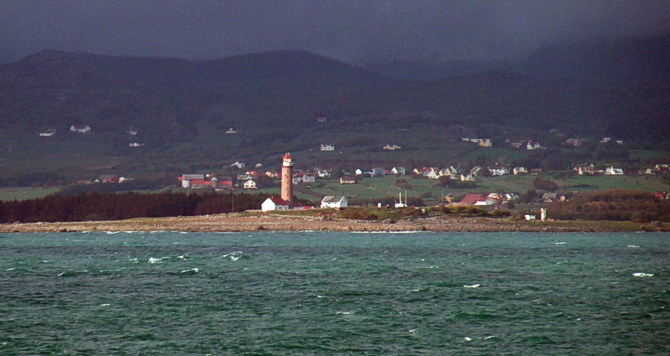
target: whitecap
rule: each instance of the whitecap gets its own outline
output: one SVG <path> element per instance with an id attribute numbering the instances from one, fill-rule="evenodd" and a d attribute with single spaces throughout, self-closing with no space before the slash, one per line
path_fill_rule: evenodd
<path id="1" fill-rule="evenodd" d="M 184 255 L 180 255 L 179 257 L 178 255 L 178 259 L 182 260 L 186 260 L 185 256 Z"/>
<path id="2" fill-rule="evenodd" d="M 134 231 L 124 231 L 124 233 L 128 234 L 132 234 L 136 232 Z"/>
<path id="3" fill-rule="evenodd" d="M 112 304 L 106 303 L 102 304 L 101 303 L 100 307 L 107 307 L 111 305 Z"/>
<path id="4" fill-rule="evenodd" d="M 628 248 L 638 248 L 641 246 L 637 245 L 627 245 Z"/>
<path id="5" fill-rule="evenodd" d="M 419 292 L 420 290 L 420 288 L 415 288 L 417 289 L 412 289 L 411 292 Z"/>
<path id="6" fill-rule="evenodd" d="M 635 277 L 644 278 L 649 278 L 654 276 L 653 274 L 649 273 L 636 272 L 636 273 L 631 274 Z"/>
<path id="7" fill-rule="evenodd" d="M 352 311 L 339 311 L 335 313 L 337 314 L 335 315 L 352 315 L 356 313 Z"/>
<path id="8" fill-rule="evenodd" d="M 463 288 L 470 288 L 472 289 L 481 287 L 480 286 L 480 284 L 474 284 L 470 285 L 464 285 Z"/>
<path id="9" fill-rule="evenodd" d="M 13 271 L 16 269 L 14 268 L 10 268 L 6 269 L 6 271 Z"/>
<path id="10" fill-rule="evenodd" d="M 321 295 L 316 295 L 317 298 L 322 299 L 320 298 L 325 298 L 325 296 Z"/>
<path id="11" fill-rule="evenodd" d="M 181 273 L 199 273 L 199 268 L 190 268 L 192 269 L 182 270 Z"/>
<path id="12" fill-rule="evenodd" d="M 469 342 L 473 340 L 473 339 L 467 336 L 465 338 L 464 336 L 464 341 Z"/>
<path id="13" fill-rule="evenodd" d="M 416 329 L 409 329 L 408 332 L 411 333 L 415 333 L 416 331 Z"/>
<path id="14" fill-rule="evenodd" d="M 128 262 L 136 263 L 140 262 L 138 260 L 138 258 L 132 258 L 128 260 L 130 261 Z"/>
<path id="15" fill-rule="evenodd" d="M 151 264 L 160 263 L 162 262 L 162 258 L 158 258 L 150 257 L 148 261 Z"/>
<path id="16" fill-rule="evenodd" d="M 568 243 L 566 242 L 562 241 L 560 242 L 556 242 L 555 245 L 565 245 Z"/>
<path id="17" fill-rule="evenodd" d="M 224 258 L 228 258 L 232 261 L 235 262 L 237 261 L 244 255 L 242 251 L 235 251 L 228 254 L 223 255 L 222 257 Z"/>
<path id="18" fill-rule="evenodd" d="M 117 234 L 120 232 L 118 231 L 106 231 L 106 234 L 112 235 Z"/>

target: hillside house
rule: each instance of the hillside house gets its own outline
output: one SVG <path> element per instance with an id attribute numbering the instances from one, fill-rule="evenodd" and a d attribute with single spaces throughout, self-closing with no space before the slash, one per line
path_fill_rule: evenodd
<path id="1" fill-rule="evenodd" d="M 253 189 L 257 189 L 257 185 L 255 181 L 253 180 L 246 180 L 243 185 L 243 189 L 247 189 L 249 190 Z"/>
<path id="2" fill-rule="evenodd" d="M 515 142 L 511 142 L 510 145 L 512 148 L 519 149 L 522 147 L 524 142 L 522 141 L 513 141 Z"/>
<path id="3" fill-rule="evenodd" d="M 129 135 L 132 136 L 136 136 L 138 133 L 138 131 L 132 127 L 131 127 L 128 132 Z"/>
<path id="4" fill-rule="evenodd" d="M 340 208 L 344 208 L 348 206 L 348 203 L 346 197 L 342 196 L 326 196 L 322 199 L 320 207 L 325 209 L 326 208 L 334 208 L 338 209 Z"/>
<path id="5" fill-rule="evenodd" d="M 267 171 L 264 173 L 267 177 L 274 178 L 279 178 L 279 174 L 277 172 Z"/>
<path id="6" fill-rule="evenodd" d="M 373 167 L 370 173 L 371 178 L 372 177 L 381 177 L 385 175 L 386 174 L 386 170 L 384 168 L 380 167 Z"/>
<path id="7" fill-rule="evenodd" d="M 181 182 L 182 188 L 187 189 L 199 189 L 205 187 L 205 178 L 203 174 L 184 174 L 178 178 Z"/>
<path id="8" fill-rule="evenodd" d="M 55 128 L 51 128 L 47 130 L 42 132 L 39 132 L 39 136 L 42 137 L 50 137 L 55 135 L 56 134 L 56 130 Z"/>
<path id="9" fill-rule="evenodd" d="M 473 173 L 469 173 L 467 174 L 460 174 L 460 181 L 463 182 L 472 182 L 476 181 L 476 175 L 472 174 Z"/>
<path id="10" fill-rule="evenodd" d="M 91 127 L 87 125 L 71 125 L 70 130 L 72 132 L 76 133 L 80 133 L 85 134 L 90 132 L 91 131 Z"/>
<path id="11" fill-rule="evenodd" d="M 365 172 L 361 169 L 356 169 L 354 172 L 356 176 L 362 176 Z"/>
<path id="12" fill-rule="evenodd" d="M 406 173 L 406 169 L 403 167 L 393 167 L 391 170 L 391 174 L 396 175 L 405 175 Z"/>
<path id="13" fill-rule="evenodd" d="M 236 161 L 229 166 L 231 167 L 235 167 L 239 169 L 246 167 L 246 163 L 240 161 Z"/>
<path id="14" fill-rule="evenodd" d="M 605 168 L 605 175 L 614 176 L 620 176 L 624 175 L 624 170 L 621 168 L 616 168 L 612 166 Z"/>
<path id="15" fill-rule="evenodd" d="M 320 151 L 333 151 L 335 150 L 335 146 L 331 144 L 321 144 L 320 147 Z"/>
<path id="16" fill-rule="evenodd" d="M 320 117 L 317 117 L 315 120 L 316 122 L 323 123 L 327 122 L 327 117 L 323 117 L 324 116 Z"/>
<path id="17" fill-rule="evenodd" d="M 315 183 L 316 179 L 315 175 L 313 174 L 304 174 L 302 177 L 302 182 L 305 183 Z"/>
<path id="18" fill-rule="evenodd" d="M 573 171 L 577 173 L 579 175 L 594 175 L 595 173 L 595 165 L 593 164 L 588 164 L 590 165 L 582 164 L 584 165 L 579 165 L 574 168 Z"/>
<path id="19" fill-rule="evenodd" d="M 331 173 L 327 170 L 318 168 L 315 168 L 316 177 L 317 176 L 320 178 L 329 178 L 331 177 Z"/>
<path id="20" fill-rule="evenodd" d="M 531 150 L 544 149 L 544 147 L 538 142 L 530 140 L 526 145 L 526 150 Z"/>
<path id="21" fill-rule="evenodd" d="M 116 175 L 100 175 L 95 181 L 94 179 L 94 183 L 119 183 L 119 177 Z"/>
<path id="22" fill-rule="evenodd" d="M 144 145 L 144 143 L 135 142 L 131 142 L 130 144 L 129 142 L 129 146 L 130 148 L 134 148 L 143 147 Z"/>
<path id="23" fill-rule="evenodd" d="M 584 139 L 578 138 L 570 138 L 565 141 L 565 144 L 571 146 L 576 147 L 580 147 L 583 145 L 584 141 Z"/>
<path id="24" fill-rule="evenodd" d="M 234 129 L 232 127 L 230 128 L 229 129 L 225 131 L 225 134 L 231 135 L 238 134 L 238 131 Z"/>
<path id="25" fill-rule="evenodd" d="M 486 139 L 482 139 L 478 142 L 478 146 L 481 147 L 488 148 L 492 147 L 492 142 L 490 138 L 484 138 Z"/>
<path id="26" fill-rule="evenodd" d="M 383 150 L 390 151 L 401 150 L 402 147 L 400 145 L 394 144 L 387 144 L 382 147 Z"/>
<path id="27" fill-rule="evenodd" d="M 272 196 L 268 198 L 261 204 L 261 210 L 264 212 L 278 210 L 289 210 L 289 204 L 285 201 L 279 197 L 273 196 Z"/>
<path id="28" fill-rule="evenodd" d="M 485 203 L 488 198 L 487 195 L 476 193 L 469 193 L 464 197 L 462 198 L 460 202 L 456 203 L 459 205 L 467 205 L 471 206 L 478 205 L 486 205 L 481 202 Z M 476 203 L 481 203 L 479 204 Z"/>
<path id="29" fill-rule="evenodd" d="M 339 179 L 339 183 L 342 184 L 355 184 L 356 182 L 356 181 L 355 177 L 348 176 L 344 176 Z"/>
<path id="30" fill-rule="evenodd" d="M 513 171 L 513 175 L 527 175 L 528 173 L 528 171 L 526 167 L 514 167 L 512 173 Z"/>
<path id="31" fill-rule="evenodd" d="M 491 166 L 487 167 L 488 170 L 491 176 L 500 176 L 509 175 L 509 169 L 506 168 L 498 165 L 493 165 L 495 166 Z"/>

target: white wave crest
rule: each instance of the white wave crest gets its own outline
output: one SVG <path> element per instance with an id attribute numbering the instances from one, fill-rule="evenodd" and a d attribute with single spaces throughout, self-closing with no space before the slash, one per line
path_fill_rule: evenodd
<path id="1" fill-rule="evenodd" d="M 236 251 L 229 253 L 222 256 L 222 258 L 228 258 L 232 261 L 235 262 L 239 260 L 240 258 L 244 256 L 244 253 L 241 251 Z"/>
<path id="2" fill-rule="evenodd" d="M 463 288 L 471 288 L 469 289 L 479 288 L 480 286 L 480 284 L 474 284 L 470 285 L 464 285 Z"/>
<path id="3" fill-rule="evenodd" d="M 649 278 L 654 276 L 654 274 L 648 273 L 637 272 L 632 274 L 634 277 L 643 278 Z"/>

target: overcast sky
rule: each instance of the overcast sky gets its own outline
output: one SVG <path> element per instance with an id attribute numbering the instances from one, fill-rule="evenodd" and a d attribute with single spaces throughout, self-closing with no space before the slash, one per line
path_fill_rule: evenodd
<path id="1" fill-rule="evenodd" d="M 332 1 L 318 0 L 292 1 L 287 0 L 191 1 L 156 0 L 133 1 L 93 0 L 0 0 L 0 62 L 12 61 L 45 48 L 102 54 L 173 57 L 192 59 L 211 59 L 246 53 L 280 49 L 302 49 L 350 62 L 377 60 L 463 60 L 522 59 L 544 43 L 601 37 L 635 36 L 670 30 L 670 0 L 598 0 L 458 1 L 336 0 Z"/>

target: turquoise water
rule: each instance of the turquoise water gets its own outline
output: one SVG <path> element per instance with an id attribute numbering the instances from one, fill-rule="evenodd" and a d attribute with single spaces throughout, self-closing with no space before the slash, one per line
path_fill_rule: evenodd
<path id="1" fill-rule="evenodd" d="M 670 354 L 670 234 L 462 233 L 371 234 L 306 232 L 302 233 L 121 233 L 0 234 L 0 354 L 373 354 L 574 354 Z"/>

